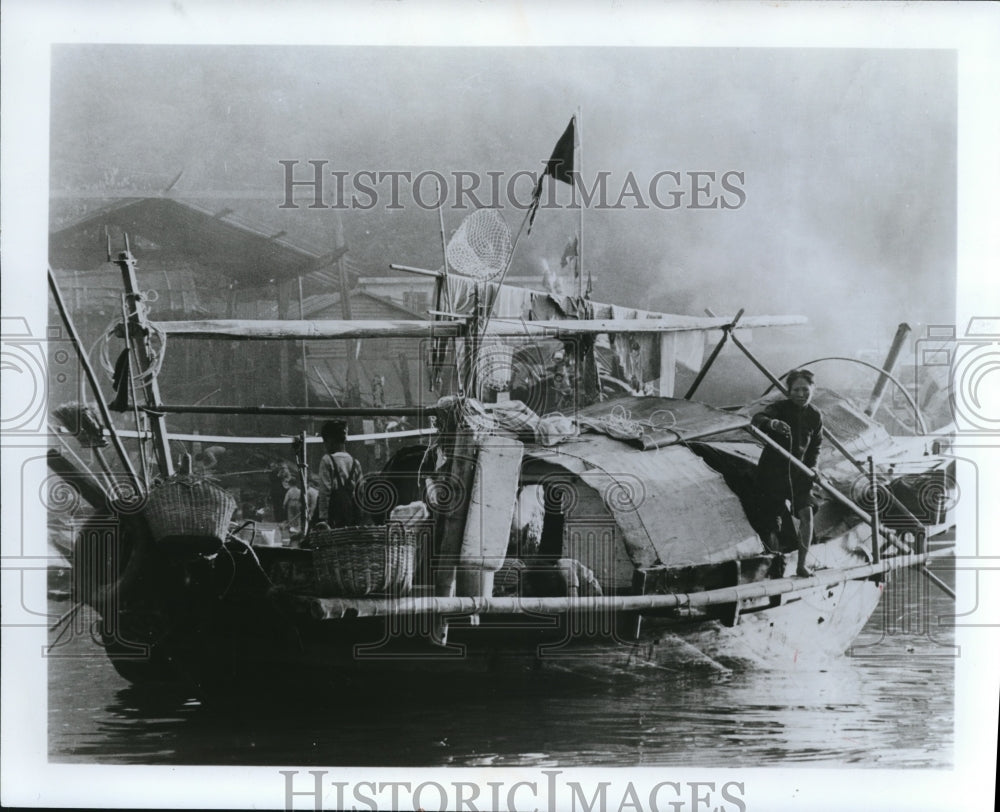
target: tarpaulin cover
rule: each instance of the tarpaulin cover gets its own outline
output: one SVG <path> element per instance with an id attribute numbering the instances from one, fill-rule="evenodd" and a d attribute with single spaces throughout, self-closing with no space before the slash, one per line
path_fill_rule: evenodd
<path id="1" fill-rule="evenodd" d="M 697 402 L 673 398 L 629 396 L 593 404 L 580 410 L 577 414 L 582 426 L 622 439 L 629 439 L 641 448 L 649 450 L 741 428 L 749 424 L 749 419 L 743 415 L 722 411 Z"/>
<path id="2" fill-rule="evenodd" d="M 687 448 L 677 445 L 642 451 L 604 435 L 587 435 L 574 442 L 549 450 L 530 448 L 525 450 L 526 466 L 533 459 L 559 466 L 600 495 L 609 514 L 621 530 L 630 559 L 635 567 L 662 565 L 672 567 L 688 566 L 759 555 L 762 551 L 760 540 L 748 522 L 738 497 L 726 485 L 723 477 Z"/>

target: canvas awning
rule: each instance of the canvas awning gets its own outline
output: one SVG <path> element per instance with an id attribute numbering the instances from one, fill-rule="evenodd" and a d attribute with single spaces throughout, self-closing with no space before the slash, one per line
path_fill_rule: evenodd
<path id="1" fill-rule="evenodd" d="M 607 435 L 585 435 L 574 442 L 549 449 L 525 448 L 525 474 L 529 479 L 534 465 L 541 471 L 556 467 L 571 475 L 571 481 L 598 494 L 606 512 L 602 517 L 574 516 L 572 509 L 566 516 L 567 522 L 592 520 L 597 523 L 610 517 L 619 529 L 633 567 L 646 567 L 660 564 L 670 567 L 691 566 L 759 555 L 763 550 L 760 540 L 747 520 L 739 499 L 727 486 L 723 477 L 687 448 L 677 444 L 642 451 Z"/>

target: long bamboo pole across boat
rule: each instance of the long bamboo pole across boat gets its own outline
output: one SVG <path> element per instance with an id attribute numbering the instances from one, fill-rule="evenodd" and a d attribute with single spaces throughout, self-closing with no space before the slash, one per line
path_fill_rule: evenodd
<path id="1" fill-rule="evenodd" d="M 155 321 L 151 325 L 169 336 L 197 339 L 225 338 L 251 340 L 349 339 L 365 338 L 420 338 L 459 337 L 465 334 L 467 327 L 465 320 L 200 320 L 192 321 Z M 661 333 L 686 332 L 728 328 L 734 320 L 730 317 L 682 317 L 671 319 L 524 320 L 503 318 L 494 316 L 485 328 L 485 334 L 496 337 L 541 337 L 580 334 L 625 333 Z M 741 328 L 794 326 L 805 324 L 807 319 L 797 316 L 757 316 L 743 318 L 740 323 Z"/>
<path id="2" fill-rule="evenodd" d="M 923 565 L 935 558 L 950 556 L 953 550 L 945 549 L 925 553 L 888 557 L 877 563 L 842 569 L 819 570 L 809 577 L 781 578 L 699 592 L 588 597 L 449 597 L 421 596 L 397 598 L 320 598 L 307 596 L 285 595 L 281 598 L 320 620 L 340 619 L 349 613 L 353 616 L 368 617 L 437 613 L 446 615 L 489 614 L 512 615 L 516 614 L 582 612 L 594 613 L 647 612 L 680 608 L 696 608 L 831 587 L 849 581 L 866 579 L 897 569 Z"/>
<path id="3" fill-rule="evenodd" d="M 152 414 L 180 413 L 189 414 L 214 414 L 337 417 L 389 417 L 412 416 L 422 417 L 434 412 L 434 406 L 421 407 L 407 406 L 389 407 L 328 407 L 318 406 L 296 407 L 217 405 L 158 404 L 154 407 L 142 407 Z"/>
<path id="4" fill-rule="evenodd" d="M 169 336 L 196 339 L 293 340 L 347 339 L 392 337 L 411 338 L 455 337 L 463 333 L 465 322 L 416 320 L 236 320 L 158 321 L 152 325 Z"/>

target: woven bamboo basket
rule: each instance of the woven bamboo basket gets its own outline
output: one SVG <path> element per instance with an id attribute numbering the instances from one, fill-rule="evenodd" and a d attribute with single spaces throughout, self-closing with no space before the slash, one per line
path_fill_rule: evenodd
<path id="1" fill-rule="evenodd" d="M 376 594 L 399 596 L 408 594 L 412 587 L 416 545 L 414 535 L 404 531 L 401 526 L 376 525 L 340 528 L 316 532 L 309 535 L 309 545 L 312 549 L 317 586 L 323 595 L 347 597 L 360 597 Z"/>
<path id="2" fill-rule="evenodd" d="M 176 536 L 212 537 L 221 540 L 225 539 L 236 504 L 235 500 L 225 489 L 206 479 L 187 475 L 177 475 L 149 492 L 144 513 L 154 539 L 158 541 L 164 538 Z"/>

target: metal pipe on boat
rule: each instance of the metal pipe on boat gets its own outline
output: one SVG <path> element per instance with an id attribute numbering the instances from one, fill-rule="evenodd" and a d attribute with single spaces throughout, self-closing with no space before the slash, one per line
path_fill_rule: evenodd
<path id="1" fill-rule="evenodd" d="M 865 410 L 865 414 L 872 416 L 878 411 L 887 383 L 892 372 L 903 344 L 911 328 L 907 323 L 899 323 L 897 330 L 883 365 L 883 372 L 879 375 L 872 392 L 868 406 Z"/>
<path id="2" fill-rule="evenodd" d="M 82 346 L 81 340 L 66 306 L 52 269 L 48 267 L 49 287 L 60 315 L 69 333 L 71 342 L 79 358 L 87 380 L 93 393 L 104 424 L 108 431 L 113 445 L 124 466 L 138 497 L 145 494 L 145 490 L 136 472 L 113 423 L 93 369 Z"/>

